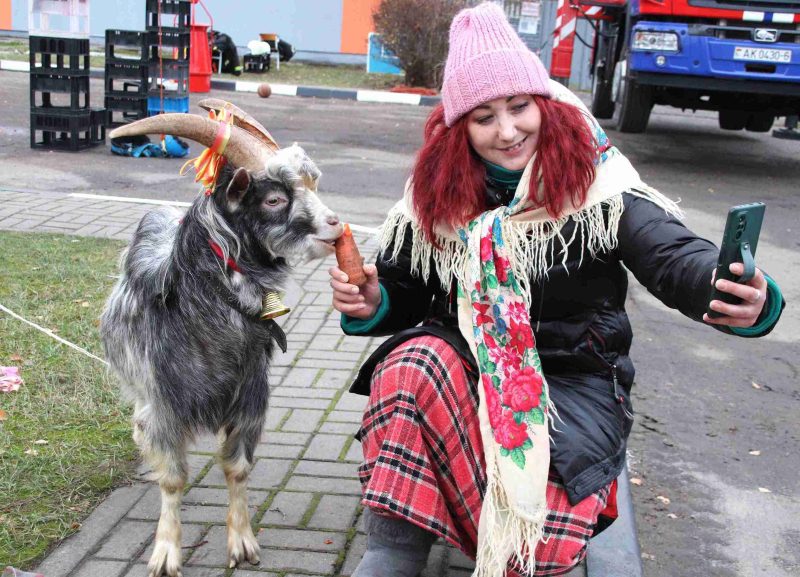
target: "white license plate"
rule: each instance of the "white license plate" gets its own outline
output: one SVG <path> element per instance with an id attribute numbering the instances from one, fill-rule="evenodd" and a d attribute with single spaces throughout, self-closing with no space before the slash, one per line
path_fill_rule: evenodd
<path id="1" fill-rule="evenodd" d="M 790 63 L 792 50 L 786 50 L 766 48 L 756 47 L 746 47 L 736 46 L 734 50 L 734 60 L 751 61 L 761 61 L 783 63 Z"/>

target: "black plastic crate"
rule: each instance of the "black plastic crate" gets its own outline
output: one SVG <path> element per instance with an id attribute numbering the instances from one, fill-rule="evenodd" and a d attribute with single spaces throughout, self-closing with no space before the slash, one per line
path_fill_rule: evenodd
<path id="1" fill-rule="evenodd" d="M 132 80 L 124 78 L 105 77 L 105 96 L 122 97 L 132 97 L 130 96 L 146 97 L 148 92 L 148 83 L 140 80 Z"/>
<path id="2" fill-rule="evenodd" d="M 150 60 L 149 96 L 160 95 L 163 89 L 165 96 L 174 97 L 185 96 L 189 94 L 189 80 L 190 78 L 188 61 L 164 60 Z"/>
<path id="3" fill-rule="evenodd" d="M 107 29 L 105 33 L 105 51 L 106 61 L 125 63 L 135 63 L 146 64 L 148 60 L 148 33 L 141 31 L 118 30 L 114 29 Z"/>
<path id="4" fill-rule="evenodd" d="M 108 89 L 108 83 L 109 79 L 125 80 L 138 82 L 146 86 L 148 82 L 149 71 L 149 67 L 147 63 L 126 62 L 120 62 L 106 62 L 105 72 L 106 82 L 106 88 Z"/>
<path id="5" fill-rule="evenodd" d="M 102 110 L 85 109 L 76 111 L 38 110 L 32 110 L 30 127 L 31 139 L 31 148 L 68 150 L 76 151 L 100 144 L 105 140 L 105 129 Z"/>
<path id="6" fill-rule="evenodd" d="M 146 118 L 148 115 L 148 111 L 147 107 L 148 103 L 147 96 L 112 96 L 106 95 L 105 99 L 106 117 L 106 126 L 113 127 L 119 126 L 138 119 Z"/>
<path id="7" fill-rule="evenodd" d="M 159 53 L 162 59 L 169 60 L 184 60 L 188 61 L 189 57 L 190 43 L 190 35 L 189 31 L 183 32 L 166 31 L 162 30 L 160 40 L 158 31 L 153 31 L 147 32 L 148 36 L 148 41 L 150 61 L 159 60 Z"/>
<path id="8" fill-rule="evenodd" d="M 89 76 L 82 75 L 48 74 L 33 71 L 30 75 L 30 102 L 31 108 L 55 108 L 76 110 L 89 108 L 90 104 L 89 93 Z M 68 93 L 69 97 L 57 96 Z"/>
<path id="9" fill-rule="evenodd" d="M 37 72 L 55 74 L 89 75 L 90 68 L 89 57 L 89 39 L 84 39 L 29 36 L 30 68 L 31 73 Z"/>
<path id="10" fill-rule="evenodd" d="M 146 5 L 146 30 L 151 31 L 169 28 L 178 31 L 189 31 L 191 16 L 191 0 L 147 0 Z M 161 22 L 159 22 L 159 11 L 161 15 Z"/>

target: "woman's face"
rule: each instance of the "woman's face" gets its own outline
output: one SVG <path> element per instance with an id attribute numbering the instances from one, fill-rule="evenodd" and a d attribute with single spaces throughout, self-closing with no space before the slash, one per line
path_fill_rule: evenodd
<path id="1" fill-rule="evenodd" d="M 467 116 L 469 141 L 476 153 L 484 159 L 509 170 L 520 170 L 525 167 L 537 148 L 541 119 L 540 111 L 531 95 L 515 95 L 517 96 L 497 98 L 475 108 Z"/>

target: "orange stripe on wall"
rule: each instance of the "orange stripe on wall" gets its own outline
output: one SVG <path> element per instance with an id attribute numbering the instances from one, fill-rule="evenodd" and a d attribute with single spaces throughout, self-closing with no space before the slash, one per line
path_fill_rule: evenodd
<path id="1" fill-rule="evenodd" d="M 380 5 L 381 0 L 342 0 L 342 12 L 341 53 L 362 54 L 367 54 L 367 46 L 368 34 L 374 30 L 372 15 Z"/>
<path id="2" fill-rule="evenodd" d="M 11 12 L 11 0 L 0 0 L 0 29 L 7 30 L 11 30 L 12 23 Z"/>

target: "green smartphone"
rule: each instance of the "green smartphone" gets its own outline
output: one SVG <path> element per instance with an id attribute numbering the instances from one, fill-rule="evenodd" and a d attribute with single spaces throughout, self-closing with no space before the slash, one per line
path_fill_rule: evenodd
<path id="1" fill-rule="evenodd" d="M 733 206 L 728 213 L 717 265 L 715 279 L 724 279 L 740 283 L 745 283 L 753 277 L 755 272 L 755 255 L 761 227 L 765 210 L 765 204 L 760 202 Z M 709 303 L 713 300 L 719 300 L 731 304 L 738 304 L 741 299 L 712 287 Z M 729 271 L 730 264 L 740 262 L 744 264 L 744 274 L 740 276 L 735 275 Z M 707 312 L 710 318 L 718 318 L 725 315 L 709 308 Z"/>

